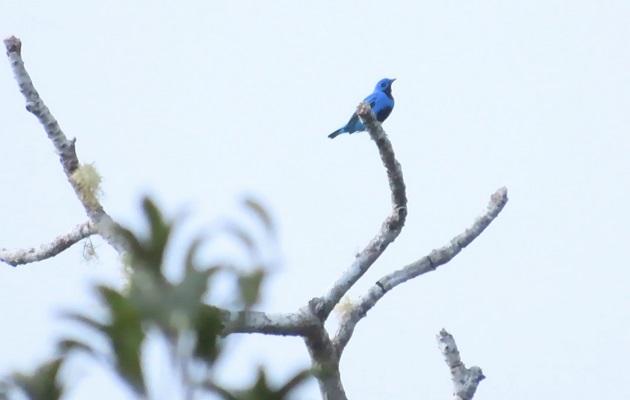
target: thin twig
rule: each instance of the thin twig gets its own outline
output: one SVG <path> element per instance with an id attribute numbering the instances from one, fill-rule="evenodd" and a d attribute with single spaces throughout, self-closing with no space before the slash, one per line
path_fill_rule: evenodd
<path id="1" fill-rule="evenodd" d="M 39 248 L 17 249 L 0 249 L 0 261 L 4 262 L 14 267 L 30 263 L 44 260 L 53 257 L 82 240 L 96 233 L 94 226 L 91 220 L 75 226 L 71 231 L 64 235 L 59 236 L 50 243 L 42 244 Z"/>
<path id="2" fill-rule="evenodd" d="M 14 36 L 9 36 L 4 41 L 7 55 L 20 91 L 26 100 L 26 109 L 36 117 L 42 125 L 58 154 L 65 174 L 85 210 L 87 215 L 95 226 L 98 233 L 117 251 L 121 254 L 125 251 L 124 244 L 116 237 L 115 230 L 116 224 L 104 210 L 98 199 L 81 189 L 73 176 L 80 164 L 76 153 L 75 146 L 76 139 L 69 140 L 61 129 L 57 121 L 40 97 L 25 67 L 21 54 L 22 44 L 20 40 Z"/>

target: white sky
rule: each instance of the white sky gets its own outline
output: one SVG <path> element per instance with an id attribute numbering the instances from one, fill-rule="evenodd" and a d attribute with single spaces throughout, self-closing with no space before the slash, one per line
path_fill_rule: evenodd
<path id="1" fill-rule="evenodd" d="M 363 1 L 273 2 L 167 1 L 108 2 L 3 0 L 0 4 L 0 34 L 21 37 L 26 65 L 40 93 L 68 136 L 76 138 L 80 161 L 95 162 L 104 177 L 105 209 L 120 222 L 137 223 L 139 196 L 152 192 L 170 212 L 189 208 L 193 225 L 201 228 L 227 215 L 240 218 L 239 198 L 252 192 L 270 208 L 279 226 L 283 263 L 266 289 L 264 311 L 293 311 L 324 291 L 379 228 L 390 207 L 385 171 L 367 134 L 326 138 L 346 121 L 358 103 L 382 77 L 398 78 L 392 89 L 397 105 L 385 126 L 402 165 L 408 189 L 409 216 L 402 234 L 351 293 L 356 298 L 381 276 L 440 247 L 472 222 L 498 187 L 508 186 L 510 202 L 497 221 L 453 262 L 388 294 L 358 327 L 342 359 L 342 377 L 350 399 L 447 398 L 451 395 L 450 377 L 434 339 L 442 326 L 454 334 L 466 365 L 479 365 L 487 376 L 476 396 L 486 399 L 585 399 L 617 397 L 627 374 L 630 294 L 627 255 L 622 252 L 628 241 L 630 148 L 630 3 L 623 1 L 506 1 L 461 2 Z M 38 246 L 86 220 L 41 126 L 26 110 L 6 60 L 0 63 L 0 134 L 3 151 L 0 166 L 0 248 Z M 73 329 L 59 320 L 60 310 L 89 309 L 91 282 L 120 282 L 117 255 L 98 239 L 100 263 L 83 264 L 79 245 L 52 260 L 18 268 L 0 267 L 0 374 L 30 366 L 50 354 L 55 338 Z M 279 379 L 309 362 L 306 350 L 298 339 L 241 336 L 224 373 L 232 382 L 245 382 L 256 363 L 265 363 Z M 78 385 L 68 398 L 106 399 L 129 396 L 107 373 L 87 369 L 72 379 Z M 319 399 L 318 387 L 311 382 L 299 398 Z"/>

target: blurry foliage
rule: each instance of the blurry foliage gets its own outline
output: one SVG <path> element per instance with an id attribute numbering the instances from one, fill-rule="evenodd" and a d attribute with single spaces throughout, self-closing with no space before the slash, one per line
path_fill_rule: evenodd
<path id="1" fill-rule="evenodd" d="M 119 234 L 130 249 L 124 260 L 130 271 L 127 288 L 119 290 L 106 286 L 96 286 L 95 291 L 108 316 L 103 319 L 74 312 L 66 313 L 65 317 L 94 332 L 108 344 L 104 350 L 92 343 L 73 338 L 65 338 L 58 343 L 59 357 L 42 365 L 31 374 L 16 374 L 0 383 L 0 399 L 9 398 L 18 392 L 32 400 L 56 400 L 63 397 L 64 388 L 58 377 L 60 368 L 77 352 L 86 353 L 108 366 L 141 398 L 148 398 L 150 391 L 145 380 L 145 367 L 142 363 L 142 346 L 146 342 L 148 332 L 157 332 L 165 338 L 169 346 L 169 353 L 187 392 L 200 394 L 189 398 L 204 398 L 209 392 L 220 398 L 235 400 L 285 400 L 292 390 L 310 375 L 307 371 L 301 371 L 279 388 L 270 385 L 263 369 L 259 370 L 257 379 L 251 387 L 229 390 L 223 388 L 211 379 L 215 361 L 223 355 L 221 333 L 224 327 L 221 309 L 204 303 L 204 299 L 212 287 L 213 279 L 218 272 L 231 274 L 237 283 L 237 290 L 230 304 L 236 304 L 247 310 L 259 302 L 261 290 L 266 274 L 266 265 L 257 262 L 252 268 L 241 270 L 221 265 L 204 265 L 199 263 L 197 255 L 204 241 L 199 237 L 187 246 L 182 278 L 177 282 L 171 282 L 164 274 L 164 256 L 177 223 L 166 219 L 152 200 L 145 198 L 143 202 L 144 215 L 149 227 L 146 237 L 121 227 Z M 274 227 L 270 216 L 260 204 L 248 198 L 244 204 L 264 227 L 267 235 L 275 241 Z M 224 232 L 246 245 L 250 254 L 259 254 L 258 242 L 247 229 L 232 224 Z M 193 379 L 200 370 L 205 372 L 202 379 Z"/>
<path id="2" fill-rule="evenodd" d="M 57 358 L 45 363 L 39 367 L 31 374 L 14 373 L 7 384 L 4 384 L 0 391 L 5 393 L 0 393 L 1 398 L 7 398 L 11 383 L 21 390 L 29 399 L 48 400 L 56 400 L 60 398 L 63 392 L 63 388 L 58 380 L 58 373 L 62 362 L 62 358 Z"/>

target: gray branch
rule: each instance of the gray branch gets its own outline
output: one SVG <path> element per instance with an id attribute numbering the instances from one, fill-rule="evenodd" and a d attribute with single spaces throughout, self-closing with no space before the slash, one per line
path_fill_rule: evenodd
<path id="1" fill-rule="evenodd" d="M 332 310 L 342 297 L 396 238 L 404 225 L 407 213 L 405 188 L 400 165 L 395 158 L 391 143 L 367 103 L 361 103 L 356 111 L 366 126 L 372 139 L 376 142 L 383 163 L 386 169 L 392 196 L 392 212 L 386 219 L 381 229 L 368 245 L 357 257 L 355 261 L 333 285 L 323 297 L 311 300 L 308 305 L 295 313 L 283 314 L 270 314 L 252 311 L 231 312 L 224 310 L 225 335 L 233 333 L 258 333 L 279 335 L 302 336 L 308 349 L 321 391 L 324 400 L 343 400 L 347 399 L 342 383 L 339 369 L 340 353 L 330 338 L 323 325 Z"/>
<path id="2" fill-rule="evenodd" d="M 507 203 L 507 189 L 504 187 L 497 190 L 491 197 L 486 210 L 462 233 L 451 239 L 450 243 L 438 249 L 434 250 L 428 255 L 394 272 L 383 277 L 342 316 L 337 333 L 334 338 L 333 342 L 339 354 L 343 352 L 353 333 L 356 326 L 385 294 L 397 286 L 409 280 L 436 269 L 450 261 L 483 232 L 500 213 Z"/>
<path id="3" fill-rule="evenodd" d="M 323 326 L 319 330 L 305 337 L 305 343 L 309 352 L 312 362 L 312 367 L 315 372 L 322 396 L 322 400 L 348 400 L 342 383 L 339 366 L 339 355 L 336 351 L 326 331 Z"/>
<path id="4" fill-rule="evenodd" d="M 334 347 L 322 322 L 312 312 L 308 305 L 295 313 L 281 314 L 275 314 L 253 311 L 232 311 L 222 310 L 225 327 L 222 335 L 238 333 L 258 333 L 285 336 L 298 336 L 303 337 L 311 358 L 312 368 L 317 378 L 323 400 L 347 400 L 342 383 L 339 368 L 339 355 Z"/>
<path id="5" fill-rule="evenodd" d="M 94 225 L 98 234 L 104 238 L 111 246 L 121 254 L 125 251 L 124 244 L 116 237 L 115 230 L 116 224 L 104 210 L 99 201 L 92 196 L 85 195 L 85 191 L 81 191 L 77 184 L 72 177 L 73 173 L 79 168 L 79 162 L 75 148 L 76 139 L 68 140 L 58 123 L 40 97 L 25 67 L 21 54 L 22 42 L 13 35 L 4 40 L 7 55 L 20 91 L 26 100 L 26 109 L 36 117 L 43 126 L 46 133 L 58 153 L 64 172 L 85 210 L 87 215 Z"/>
<path id="6" fill-rule="evenodd" d="M 396 159 L 391 143 L 381 125 L 377 120 L 368 103 L 362 102 L 357 108 L 357 113 L 366 127 L 372 140 L 376 143 L 382 162 L 386 170 L 391 194 L 392 210 L 377 234 L 357 256 L 355 260 L 350 266 L 333 284 L 323 297 L 312 299 L 308 305 L 311 311 L 321 322 L 322 328 L 305 337 L 305 341 L 315 369 L 321 371 L 318 381 L 322 395 L 325 400 L 343 400 L 347 398 L 340 378 L 339 363 L 341 354 L 330 338 L 323 325 L 333 309 L 347 292 L 367 271 L 386 249 L 399 235 L 405 223 L 407 214 L 407 205 L 406 190 L 401 167 Z"/>
<path id="7" fill-rule="evenodd" d="M 322 321 L 326 320 L 335 306 L 347 292 L 365 273 L 387 248 L 399 235 L 405 223 L 407 214 L 407 205 L 406 190 L 401 167 L 396 158 L 391 143 L 381 125 L 371 111 L 370 105 L 362 101 L 357 108 L 357 113 L 366 127 L 372 139 L 377 145 L 382 162 L 386 169 L 392 200 L 392 210 L 390 214 L 385 220 L 379 232 L 357 256 L 355 260 L 350 266 L 332 286 L 323 297 L 311 300 L 310 305 L 315 314 L 319 316 Z"/>
<path id="8" fill-rule="evenodd" d="M 236 333 L 256 333 L 285 336 L 300 336 L 305 337 L 311 332 L 317 332 L 317 330 L 322 328 L 321 322 L 306 309 L 303 309 L 296 313 L 268 313 L 250 310 L 244 311 L 234 311 L 222 310 L 225 327 L 223 333 L 225 335 Z"/>
<path id="9" fill-rule="evenodd" d="M 42 244 L 39 248 L 19 249 L 0 249 L 0 261 L 4 262 L 12 266 L 16 266 L 44 260 L 53 257 L 82 240 L 96 233 L 94 225 L 91 220 L 75 226 L 71 231 L 64 235 L 59 236 L 50 243 Z"/>
<path id="10" fill-rule="evenodd" d="M 485 377 L 480 367 L 474 366 L 467 368 L 461 360 L 459 352 L 453 336 L 443 329 L 442 329 L 436 337 L 438 342 L 439 347 L 451 372 L 451 377 L 453 384 L 453 396 L 454 400 L 472 400 L 479 384 Z"/>

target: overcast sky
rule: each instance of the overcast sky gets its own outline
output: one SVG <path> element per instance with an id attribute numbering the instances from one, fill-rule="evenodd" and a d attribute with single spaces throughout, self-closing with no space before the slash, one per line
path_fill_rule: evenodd
<path id="1" fill-rule="evenodd" d="M 265 289 L 264 311 L 293 311 L 324 291 L 379 229 L 391 206 L 386 177 L 375 146 L 367 134 L 343 135 L 331 141 L 326 136 L 343 124 L 380 78 L 398 78 L 392 89 L 397 105 L 384 125 L 403 168 L 409 196 L 409 217 L 401 235 L 350 294 L 356 298 L 382 276 L 427 254 L 464 230 L 483 209 L 497 187 L 508 186 L 510 202 L 492 226 L 452 262 L 389 293 L 359 325 L 342 359 L 341 372 L 349 399 L 434 399 L 451 397 L 450 375 L 434 339 L 443 326 L 455 336 L 465 364 L 481 366 L 487 378 L 477 390 L 479 399 L 602 399 L 619 397 L 630 354 L 628 246 L 630 146 L 630 3 L 626 1 L 357 1 L 279 2 L 249 1 L 28 1 L 0 1 L 0 34 L 21 37 L 26 65 L 41 95 L 69 137 L 76 137 L 79 160 L 94 163 L 104 177 L 104 207 L 118 221 L 138 226 L 140 196 L 151 192 L 171 214 L 189 209 L 191 226 L 202 228 L 223 217 L 242 218 L 241 196 L 252 193 L 269 208 L 278 225 L 281 262 Z M 0 248 L 29 247 L 52 240 L 86 218 L 39 123 L 26 110 L 6 58 L 0 64 L 0 134 L 3 152 L 0 161 Z M 122 283 L 117 254 L 96 238 L 99 262 L 85 264 L 79 244 L 54 259 L 21 267 L 0 266 L 0 374 L 31 367 L 51 354 L 55 339 L 73 329 L 58 318 L 62 309 L 90 310 L 90 286 L 96 282 Z M 265 364 L 279 380 L 310 361 L 300 339 L 240 336 L 222 372 L 232 382 L 248 382 L 258 362 Z M 131 398 L 129 392 L 101 368 L 87 368 L 70 377 L 75 386 L 68 399 Z M 297 397 L 304 399 L 320 398 L 313 381 Z"/>

